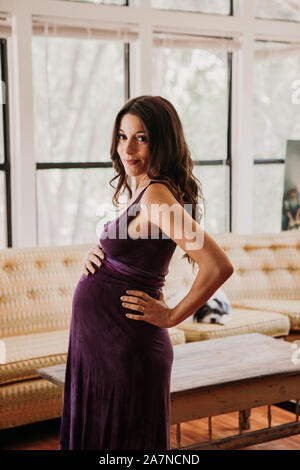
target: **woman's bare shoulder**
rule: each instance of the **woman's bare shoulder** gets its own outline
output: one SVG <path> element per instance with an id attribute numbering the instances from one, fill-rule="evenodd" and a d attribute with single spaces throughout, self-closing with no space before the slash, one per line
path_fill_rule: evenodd
<path id="1" fill-rule="evenodd" d="M 150 184 L 147 188 L 144 194 L 142 199 L 145 204 L 163 204 L 163 203 L 171 205 L 179 202 L 178 201 L 175 196 L 176 192 L 175 191 L 168 182 L 160 181 L 151 181 L 156 184 Z"/>

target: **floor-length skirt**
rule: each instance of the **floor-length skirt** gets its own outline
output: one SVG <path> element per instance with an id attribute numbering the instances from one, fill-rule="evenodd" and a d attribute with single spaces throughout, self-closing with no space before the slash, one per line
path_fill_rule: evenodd
<path id="1" fill-rule="evenodd" d="M 109 450 L 135 449 L 148 450 L 169 450 L 170 414 L 170 382 L 173 357 L 173 349 L 168 330 L 143 321 L 134 320 L 124 316 L 126 312 L 139 313 L 122 306 L 121 296 L 126 295 L 126 290 L 141 290 L 158 299 L 160 291 L 151 281 L 134 274 L 124 275 L 104 261 L 94 274 L 82 275 L 73 296 L 72 311 L 66 372 L 59 449 L 64 450 L 78 449 Z"/>

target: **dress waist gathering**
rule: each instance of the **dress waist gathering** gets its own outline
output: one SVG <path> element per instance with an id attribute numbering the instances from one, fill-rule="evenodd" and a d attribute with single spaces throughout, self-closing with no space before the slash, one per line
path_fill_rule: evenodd
<path id="1" fill-rule="evenodd" d="M 165 275 L 148 271 L 128 264 L 123 263 L 115 258 L 105 254 L 105 258 L 101 260 L 103 265 L 99 268 L 100 270 L 104 266 L 111 272 L 118 273 L 124 276 L 128 276 L 128 279 L 139 283 L 149 288 L 162 288 L 165 283 Z"/>

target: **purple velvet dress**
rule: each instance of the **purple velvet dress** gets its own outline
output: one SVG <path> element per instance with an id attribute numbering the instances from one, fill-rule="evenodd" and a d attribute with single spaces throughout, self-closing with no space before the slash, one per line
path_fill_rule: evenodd
<path id="1" fill-rule="evenodd" d="M 169 450 L 170 402 L 170 382 L 173 359 L 173 349 L 168 330 L 143 321 L 134 320 L 126 317 L 125 313 L 140 313 L 122 306 L 121 295 L 128 295 L 125 290 L 139 290 L 147 293 L 154 298 L 158 299 L 167 274 L 169 263 L 177 244 L 157 227 L 158 236 L 135 239 L 121 235 L 135 216 L 138 203 L 149 185 L 143 189 L 134 202 L 116 219 L 105 224 L 100 237 L 100 245 L 104 251 L 105 257 L 100 267 L 95 266 L 96 272 L 87 276 L 83 274 L 78 282 L 73 299 L 63 403 L 59 450 L 87 449 L 100 450 Z M 175 191 L 166 183 L 169 188 L 176 198 Z"/>

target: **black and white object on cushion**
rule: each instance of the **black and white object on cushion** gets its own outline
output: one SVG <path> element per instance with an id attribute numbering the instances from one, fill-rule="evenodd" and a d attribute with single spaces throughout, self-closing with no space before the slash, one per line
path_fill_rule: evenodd
<path id="1" fill-rule="evenodd" d="M 192 316 L 192 320 L 196 322 L 209 323 L 214 323 L 223 325 L 227 324 L 231 317 L 230 310 L 231 306 L 226 294 L 220 287 L 207 301 L 207 302 L 198 309 Z M 165 301 L 170 308 L 174 308 L 188 293 L 190 289 L 182 289 L 179 293 L 172 296 Z M 191 321 L 191 316 L 184 320 L 186 322 Z"/>
<path id="2" fill-rule="evenodd" d="M 223 290 L 219 288 L 207 301 L 204 305 L 199 308 L 193 315 L 193 321 L 205 323 L 215 323 L 223 325 L 226 325 L 231 318 L 230 309 L 230 303 L 227 296 Z"/>

